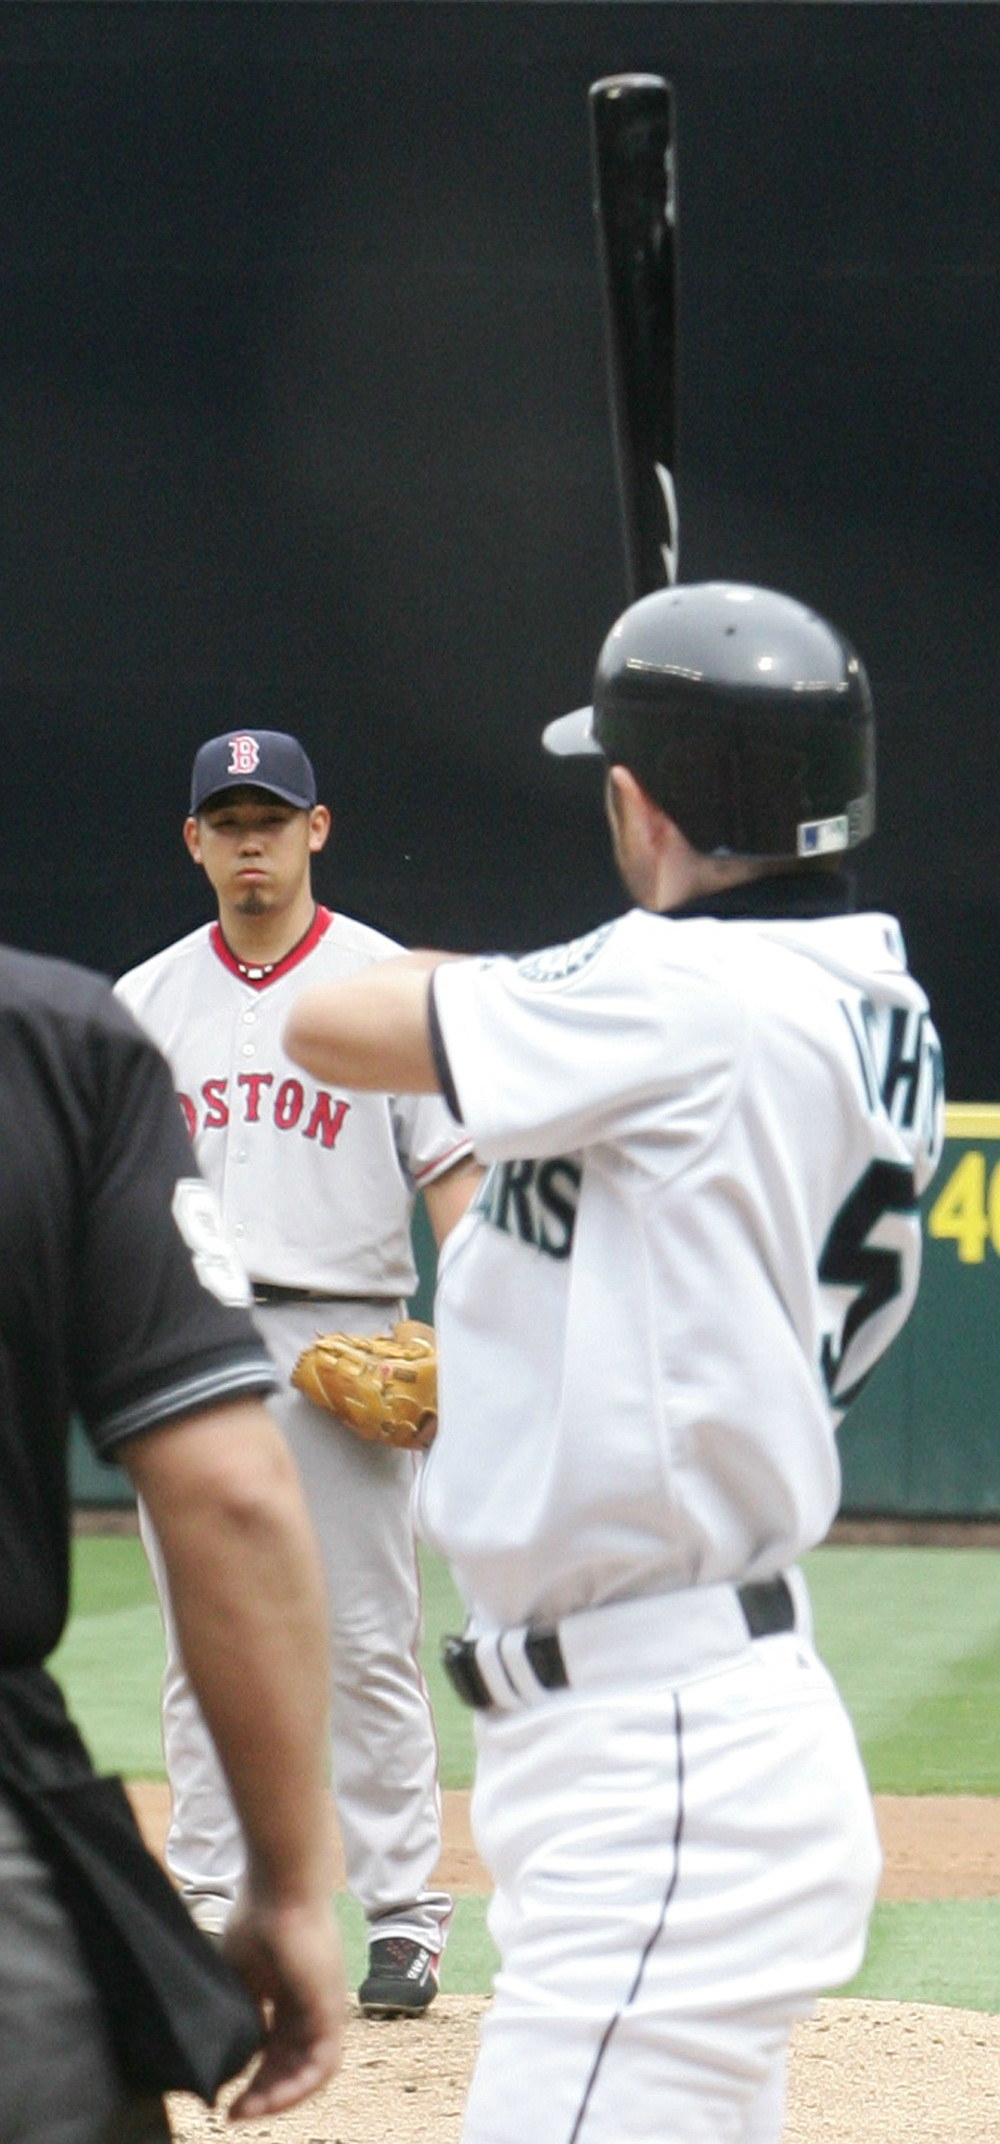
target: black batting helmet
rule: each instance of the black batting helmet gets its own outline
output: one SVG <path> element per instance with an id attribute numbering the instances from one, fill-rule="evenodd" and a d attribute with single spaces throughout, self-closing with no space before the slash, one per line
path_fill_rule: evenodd
<path id="1" fill-rule="evenodd" d="M 874 831 L 875 757 L 873 704 L 864 665 L 844 635 L 809 608 L 782 593 L 738 583 L 712 582 L 665 588 L 638 600 L 621 615 L 603 644 L 594 677 L 593 704 L 548 724 L 542 741 L 555 754 L 596 753 L 630 768 L 649 796 L 674 819 L 694 848 L 706 854 L 809 858 L 855 847 Z"/>

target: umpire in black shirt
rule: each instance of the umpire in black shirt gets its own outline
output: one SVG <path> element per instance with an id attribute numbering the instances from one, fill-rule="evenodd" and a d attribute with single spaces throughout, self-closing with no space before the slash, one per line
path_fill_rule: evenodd
<path id="1" fill-rule="evenodd" d="M 343 2011 L 342 1963 L 330 1907 L 330 1838 L 324 1771 L 327 1695 L 322 1585 L 308 1521 L 286 1447 L 260 1401 L 275 1379 L 246 1310 L 247 1283 L 225 1240 L 212 1196 L 197 1174 L 165 1066 L 102 981 L 80 970 L 0 948 L 0 1637 L 0 2139 L 10 2144 L 146 2144 L 168 2136 L 160 2091 L 179 2082 L 153 2042 L 158 1957 L 165 1959 L 167 2012 L 185 1975 L 205 1973 L 204 2039 L 218 1979 L 250 2016 L 264 2056 L 238 2107 L 246 2116 L 272 2115 L 317 2088 L 338 2065 Z M 162 1543 L 189 1670 L 228 1774 L 250 1849 L 247 1894 L 225 1945 L 244 1986 L 193 1929 L 201 1953 L 188 1956 L 188 1919 L 138 1841 L 118 1782 L 98 1782 L 43 1664 L 66 1623 L 69 1573 L 68 1430 L 75 1412 L 99 1454 L 120 1460 L 145 1500 Z M 141 1997 L 107 1966 L 108 1942 L 93 1931 L 112 1898 L 112 1958 L 135 1952 Z M 133 1882 L 137 1927 L 128 1927 Z"/>

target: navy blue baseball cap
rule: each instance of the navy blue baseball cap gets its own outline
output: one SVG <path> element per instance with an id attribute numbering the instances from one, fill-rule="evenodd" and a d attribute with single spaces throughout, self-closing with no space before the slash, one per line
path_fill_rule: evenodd
<path id="1" fill-rule="evenodd" d="M 298 740 L 284 732 L 246 729 L 226 733 L 202 744 L 193 762 L 190 809 L 193 817 L 213 798 L 230 789 L 248 786 L 261 789 L 300 809 L 311 809 L 318 799 L 313 766 Z"/>

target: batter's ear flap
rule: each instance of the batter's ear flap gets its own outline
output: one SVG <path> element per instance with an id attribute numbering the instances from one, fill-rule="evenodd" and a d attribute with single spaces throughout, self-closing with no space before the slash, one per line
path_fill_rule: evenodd
<path id="1" fill-rule="evenodd" d="M 316 804 L 309 811 L 309 848 L 312 853 L 317 853 L 323 849 L 330 835 L 332 827 L 332 820 L 329 808 L 322 804 Z"/>

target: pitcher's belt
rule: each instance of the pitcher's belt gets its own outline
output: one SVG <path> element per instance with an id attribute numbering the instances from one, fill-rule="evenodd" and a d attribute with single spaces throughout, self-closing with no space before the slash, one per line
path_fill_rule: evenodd
<path id="1" fill-rule="evenodd" d="M 620 1601 L 570 1615 L 548 1628 L 514 1627 L 474 1639 L 447 1635 L 442 1641 L 442 1663 L 459 1697 L 474 1709 L 514 1709 L 561 1688 L 680 1681 L 708 1672 L 744 1649 L 749 1641 L 790 1631 L 808 1621 L 804 1593 L 799 1603 L 788 1577 L 737 1586 L 718 1584 Z"/>
<path id="2" fill-rule="evenodd" d="M 377 1309 L 384 1301 L 388 1309 L 400 1302 L 400 1297 L 384 1298 L 363 1294 L 347 1295 L 326 1289 L 301 1288 L 252 1280 L 251 1285 L 254 1304 L 259 1306 L 341 1302 L 348 1303 L 366 1303 Z"/>

